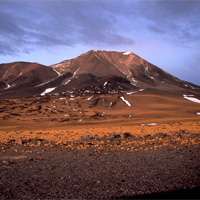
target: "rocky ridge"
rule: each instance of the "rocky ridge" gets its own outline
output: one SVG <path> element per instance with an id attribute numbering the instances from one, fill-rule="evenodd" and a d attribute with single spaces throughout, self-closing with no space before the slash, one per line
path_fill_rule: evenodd
<path id="1" fill-rule="evenodd" d="M 199 94 L 200 91 L 200 87 L 189 82 L 183 81 L 152 64 L 146 61 L 140 57 L 130 52 L 107 51 L 101 50 L 91 50 L 73 59 L 63 61 L 63 62 L 49 66 L 46 66 L 36 63 L 18 62 L 0 65 L 0 98 L 16 98 L 37 96 L 44 95 L 69 95 L 73 93 L 75 95 L 96 94 L 108 94 L 137 92 L 143 90 L 154 90 L 163 92 L 167 92 L 175 94 L 179 93 L 184 94 Z"/>

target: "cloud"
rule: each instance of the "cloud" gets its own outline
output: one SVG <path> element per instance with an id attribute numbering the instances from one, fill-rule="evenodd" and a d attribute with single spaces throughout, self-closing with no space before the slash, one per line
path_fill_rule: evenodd
<path id="1" fill-rule="evenodd" d="M 48 49 L 60 46 L 67 47 L 72 47 L 80 45 L 95 46 L 110 46 L 110 48 L 130 47 L 136 45 L 139 41 L 152 40 L 157 40 L 163 43 L 167 43 L 176 46 L 180 46 L 193 48 L 194 43 L 200 42 L 200 25 L 198 19 L 200 19 L 200 2 L 196 1 L 114 1 L 87 1 L 83 0 L 69 1 L 38 1 L 0 1 L 1 10 L 0 11 L 0 54 L 9 55 L 20 54 L 20 52 L 25 52 L 29 53 L 38 48 Z"/>
<path id="2" fill-rule="evenodd" d="M 169 41 L 175 44 L 187 44 L 194 41 L 200 41 L 200 26 L 199 22 L 200 16 L 200 1 L 173 1 L 167 0 L 169 1 L 153 1 L 155 2 L 150 1 L 142 2 L 140 5 L 141 10 L 145 10 L 148 12 L 140 13 L 142 17 L 146 20 L 147 25 L 147 29 L 151 32 L 155 34 L 159 34 Z"/>
<path id="3" fill-rule="evenodd" d="M 106 5 L 111 9 L 111 4 L 107 3 L 87 1 L 34 1 L 36 2 L 28 1 L 20 1 L 16 2 L 0 2 L 2 8 L 0 12 L 0 32 L 1 36 L 0 39 L 1 47 L 6 49 L 0 53 L 9 54 L 17 54 L 27 49 L 34 49 L 39 47 L 44 48 L 49 48 L 59 46 L 73 46 L 77 44 L 104 44 L 113 46 L 118 45 L 134 44 L 132 39 L 117 32 L 115 25 L 115 13 L 113 13 L 114 9 L 110 11 L 105 9 Z"/>

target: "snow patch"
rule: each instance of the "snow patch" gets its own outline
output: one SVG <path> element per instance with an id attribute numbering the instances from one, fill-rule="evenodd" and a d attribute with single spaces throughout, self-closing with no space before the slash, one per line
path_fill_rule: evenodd
<path id="1" fill-rule="evenodd" d="M 74 72 L 73 77 L 74 77 L 80 68 L 80 67 Z"/>
<path id="2" fill-rule="evenodd" d="M 150 123 L 146 124 L 141 124 L 141 126 L 145 126 L 146 125 L 151 126 L 158 125 L 158 123 Z"/>
<path id="3" fill-rule="evenodd" d="M 116 68 L 125 75 L 127 76 L 129 76 L 125 73 L 115 65 Z"/>
<path id="4" fill-rule="evenodd" d="M 149 123 L 146 125 L 153 126 L 159 124 L 157 123 Z"/>
<path id="5" fill-rule="evenodd" d="M 89 97 L 84 100 L 91 100 L 93 96 Z"/>
<path id="6" fill-rule="evenodd" d="M 6 82 L 7 86 L 5 89 L 10 89 L 8 88 L 13 87 L 7 83 Z"/>
<path id="7" fill-rule="evenodd" d="M 193 95 L 183 95 L 183 99 L 184 98 L 188 100 L 196 103 L 200 103 L 200 100 L 196 98 L 190 96 L 195 96 Z"/>
<path id="8" fill-rule="evenodd" d="M 145 73 L 149 70 L 148 65 L 147 63 L 145 70 Z"/>
<path id="9" fill-rule="evenodd" d="M 71 80 L 72 79 L 68 80 L 67 81 L 64 85 L 67 85 Z"/>
<path id="10" fill-rule="evenodd" d="M 47 88 L 42 94 L 41 92 L 41 96 L 43 96 L 48 93 L 49 93 L 54 90 L 55 90 L 55 87 L 51 88 Z"/>
<path id="11" fill-rule="evenodd" d="M 9 70 L 10 69 L 6 70 L 2 78 L 4 78 L 8 72 Z"/>
<path id="12" fill-rule="evenodd" d="M 137 86 L 137 82 L 139 82 L 133 78 L 130 79 L 132 79 L 131 84 L 135 86 Z M 127 78 L 129 79 L 128 75 Z"/>
<path id="13" fill-rule="evenodd" d="M 137 92 L 128 92 L 125 94 L 130 95 L 135 93 Z"/>
<path id="14" fill-rule="evenodd" d="M 150 78 L 154 80 L 155 80 L 154 77 L 151 76 Z"/>
<path id="15" fill-rule="evenodd" d="M 52 81 L 52 80 L 45 82 L 38 85 L 35 87 L 39 87 L 48 83 Z"/>
<path id="16" fill-rule="evenodd" d="M 200 115 L 200 112 L 195 113 L 198 115 Z"/>
<path id="17" fill-rule="evenodd" d="M 182 95 L 185 97 L 193 97 L 195 95 Z"/>
<path id="18" fill-rule="evenodd" d="M 123 101 L 130 107 L 131 107 L 131 104 L 126 100 L 125 100 L 123 96 L 120 97 L 122 100 Z"/>
<path id="19" fill-rule="evenodd" d="M 63 85 L 66 85 L 73 79 L 80 68 L 80 66 L 74 73 L 71 79 L 67 80 L 67 82 Z"/>
<path id="20" fill-rule="evenodd" d="M 136 83 L 139 82 L 133 78 L 132 77 L 132 81 Z"/>
<path id="21" fill-rule="evenodd" d="M 129 55 L 133 53 L 130 52 L 124 52 L 123 55 Z"/>
<path id="22" fill-rule="evenodd" d="M 51 69 L 59 75 L 57 76 L 61 76 L 61 73 L 60 73 L 53 68 Z"/>

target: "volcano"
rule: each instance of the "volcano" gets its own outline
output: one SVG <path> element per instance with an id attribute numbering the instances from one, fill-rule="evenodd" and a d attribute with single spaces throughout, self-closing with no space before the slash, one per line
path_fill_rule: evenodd
<path id="1" fill-rule="evenodd" d="M 199 95 L 200 87 L 191 83 L 181 80 L 158 67 L 148 62 L 131 52 L 106 51 L 104 50 L 91 50 L 73 59 L 63 61 L 63 62 L 49 66 L 41 65 L 37 63 L 18 62 L 0 65 L 0 98 L 16 98 L 46 95 L 65 95 L 72 94 L 76 95 L 97 94 L 104 94 L 133 93 L 141 91 L 174 94 L 172 95 L 185 94 Z"/>
<path id="2" fill-rule="evenodd" d="M 195 193 L 199 191 L 200 183 L 199 179 L 200 169 L 199 161 L 200 137 L 200 87 L 191 83 L 183 81 L 130 52 L 124 52 L 93 50 L 72 59 L 49 66 L 45 66 L 38 63 L 18 62 L 0 65 L 0 162 L 1 176 L 0 199 L 20 199 L 25 198 L 34 199 L 38 198 L 65 199 L 125 199 L 161 197 L 166 198 L 166 194 L 171 193 L 168 198 L 187 194 L 189 198 L 196 197 Z M 163 194 L 157 196 L 153 194 Z"/>

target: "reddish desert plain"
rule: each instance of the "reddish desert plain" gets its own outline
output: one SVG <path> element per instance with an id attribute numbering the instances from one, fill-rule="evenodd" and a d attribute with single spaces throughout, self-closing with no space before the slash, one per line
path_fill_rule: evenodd
<path id="1" fill-rule="evenodd" d="M 177 95 L 154 94 L 143 91 L 135 94 L 125 95 L 112 94 L 90 95 L 70 97 L 64 96 L 46 96 L 16 99 L 0 99 L 0 199 L 120 199 L 155 198 L 199 198 L 200 176 L 200 114 L 200 104 L 183 98 Z"/>

